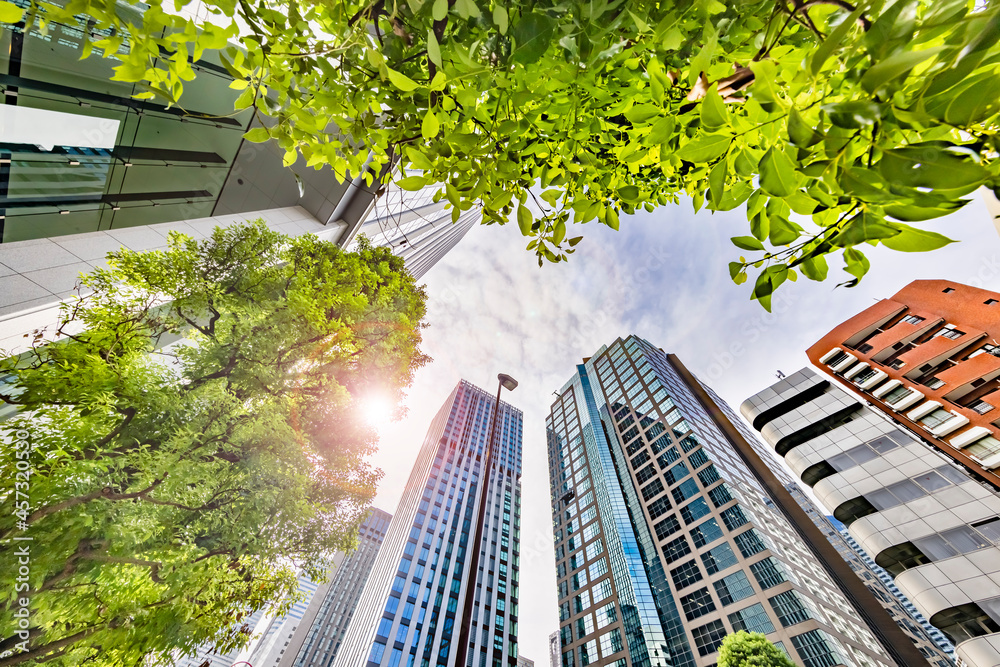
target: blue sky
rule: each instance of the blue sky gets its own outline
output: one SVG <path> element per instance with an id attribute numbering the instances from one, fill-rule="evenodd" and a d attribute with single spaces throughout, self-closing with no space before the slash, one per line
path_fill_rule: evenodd
<path id="1" fill-rule="evenodd" d="M 743 211 L 694 214 L 689 202 L 623 218 L 619 233 L 593 223 L 569 234 L 586 236 L 568 263 L 539 267 L 515 225 L 477 227 L 426 276 L 429 298 L 424 350 L 435 360 L 418 372 L 407 402 L 409 412 L 403 420 L 381 427 L 382 446 L 373 462 L 386 472 L 375 505 L 393 513 L 432 417 L 461 377 L 494 392 L 498 371 L 518 378 L 520 387 L 504 398 L 525 412 L 521 552 L 520 653 L 547 666 L 547 636 L 558 628 L 544 425 L 553 394 L 571 375 L 577 363 L 617 337 L 635 333 L 677 356 L 736 409 L 744 399 L 774 382 L 776 369 L 789 374 L 808 363 L 804 350 L 837 324 L 880 298 L 889 297 L 915 278 L 943 278 L 1000 291 L 1000 238 L 979 198 L 958 214 L 923 225 L 960 241 L 933 253 L 901 254 L 879 247 L 867 252 L 873 268 L 856 289 L 833 288 L 847 277 L 832 260 L 829 281 L 785 283 L 774 297 L 772 315 L 750 300 L 750 285 L 735 286 L 728 277 L 727 264 L 740 254 L 728 238 L 749 233 Z"/>

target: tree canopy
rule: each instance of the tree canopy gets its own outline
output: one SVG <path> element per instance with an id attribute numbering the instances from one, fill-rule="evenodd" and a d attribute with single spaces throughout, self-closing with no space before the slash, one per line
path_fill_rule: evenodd
<path id="1" fill-rule="evenodd" d="M 217 26 L 169 14 L 154 0 L 137 26 L 119 17 L 115 0 L 70 0 L 63 6 L 32 0 L 27 20 L 69 21 L 76 14 L 92 15 L 97 27 L 116 29 L 86 46 L 121 59 L 115 79 L 142 83 L 147 96 L 180 103 L 185 82 L 195 76 L 188 62 L 208 49 L 223 49 L 223 60 L 242 92 L 235 108 L 254 107 L 274 124 L 249 131 L 249 141 L 276 140 L 290 165 L 300 152 L 311 166 L 331 165 L 339 173 L 362 173 L 371 150 L 374 172 L 398 159 L 400 169 L 387 175 L 408 190 L 438 182 L 455 215 L 481 202 L 486 224 L 515 220 L 540 260 L 563 261 L 582 237 L 569 233 L 568 224 L 595 221 L 617 229 L 621 215 L 689 198 L 696 208 L 723 211 L 745 206 L 750 232 L 732 238 L 744 255 L 728 266 L 737 284 L 754 275 L 752 296 L 768 308 L 772 291 L 800 274 L 817 281 L 827 278 L 827 254 L 842 253 L 851 287 L 869 270 L 868 244 L 906 252 L 930 250 L 951 242 L 946 236 L 919 228 L 922 222 L 960 209 L 973 189 L 999 183 L 997 117 L 1000 107 L 1000 7 L 968 0 L 389 0 L 349 0 L 333 3 L 292 0 L 204 0 Z M 225 45 L 237 36 L 242 49 Z"/>
<path id="2" fill-rule="evenodd" d="M 82 279 L 86 295 L 66 304 L 57 330 L 37 333 L 32 352 L 0 362 L 1 400 L 21 409 L 0 427 L 5 452 L 0 462 L 0 497 L 19 510 L 0 517 L 0 543 L 6 555 L 22 547 L 30 550 L 26 593 L 5 586 L 0 611 L 0 665 L 133 665 L 166 663 L 172 650 L 188 651 L 207 641 L 226 651 L 250 639 L 242 622 L 250 612 L 293 594 L 298 571 L 322 578 L 335 550 L 352 548 L 381 474 L 365 462 L 377 443 L 374 429 L 359 417 L 358 402 L 374 391 L 397 402 L 416 368 L 428 360 L 419 350 L 425 295 L 390 250 L 362 245 L 352 254 L 310 235 L 289 239 L 258 223 L 221 229 L 202 241 L 174 233 L 167 251 L 137 253 L 123 249 L 109 255 L 109 267 Z M 30 598 L 30 638 L 15 633 L 17 599 Z M 0 558 L 0 578 L 11 583 L 18 577 L 18 558 Z M 31 450 L 8 445 L 16 437 L 31 443 Z"/>
<path id="3" fill-rule="evenodd" d="M 795 663 L 790 660 L 787 655 L 767 639 L 763 633 L 750 633 L 742 630 L 725 636 L 719 650 L 718 667 L 795 667 Z"/>

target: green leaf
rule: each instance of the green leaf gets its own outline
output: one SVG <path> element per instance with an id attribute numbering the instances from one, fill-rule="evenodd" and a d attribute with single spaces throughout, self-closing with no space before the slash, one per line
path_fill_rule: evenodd
<path id="1" fill-rule="evenodd" d="M 966 153 L 954 152 L 939 144 L 924 144 L 885 150 L 878 166 L 883 177 L 892 184 L 926 189 L 958 191 L 962 194 L 970 192 L 985 182 L 989 177 L 989 172 L 976 162 Z"/>
<path id="2" fill-rule="evenodd" d="M 778 70 L 776 63 L 770 59 L 752 62 L 748 65 L 754 73 L 754 84 L 749 88 L 750 96 L 756 101 L 768 112 L 772 111 L 782 103 L 777 84 Z"/>
<path id="3" fill-rule="evenodd" d="M 865 72 L 861 79 L 861 85 L 869 94 L 873 94 L 885 85 L 897 78 L 905 77 L 914 67 L 927 59 L 932 57 L 944 50 L 945 45 L 917 51 L 902 50 L 882 61 L 877 62 Z"/>
<path id="4" fill-rule="evenodd" d="M 244 136 L 244 139 L 253 143 L 264 143 L 270 139 L 269 131 L 265 128 L 260 127 L 249 130 Z"/>
<path id="5" fill-rule="evenodd" d="M 499 4 L 494 7 L 493 14 L 493 21 L 501 35 L 505 35 L 508 29 L 509 21 L 508 13 L 505 7 Z"/>
<path id="6" fill-rule="evenodd" d="M 705 27 L 709 34 L 702 48 L 691 58 L 688 73 L 688 82 L 693 85 L 703 71 L 708 70 L 718 46 L 718 35 L 713 24 L 710 23 Z"/>
<path id="7" fill-rule="evenodd" d="M 751 223 L 751 232 L 754 238 L 763 241 L 769 237 L 769 229 L 770 231 L 769 219 L 765 211 L 759 211 L 752 216 Z"/>
<path id="8" fill-rule="evenodd" d="M 635 124 L 644 123 L 650 119 L 661 115 L 661 109 L 654 105 L 650 104 L 638 104 L 625 112 L 625 117 L 631 122 Z"/>
<path id="9" fill-rule="evenodd" d="M 937 233 L 919 229 L 900 223 L 893 223 L 894 227 L 899 228 L 899 233 L 895 236 L 882 241 L 883 245 L 893 250 L 904 252 L 924 252 L 938 249 L 956 241 Z"/>
<path id="10" fill-rule="evenodd" d="M 769 195 L 777 197 L 784 197 L 789 195 L 797 189 L 801 181 L 801 177 L 795 170 L 794 163 L 785 153 L 776 147 L 772 147 L 762 158 L 760 164 L 760 188 Z"/>
<path id="11" fill-rule="evenodd" d="M 583 238 L 582 236 L 578 236 L 568 240 L 568 244 L 572 247 L 575 247 Z"/>
<path id="12" fill-rule="evenodd" d="M 896 226 L 885 223 L 870 212 L 865 210 L 851 218 L 838 233 L 831 237 L 829 242 L 834 246 L 841 247 L 851 246 L 874 240 L 884 240 L 899 234 L 900 230 Z"/>
<path id="13" fill-rule="evenodd" d="M 751 251 L 763 251 L 765 248 L 761 242 L 752 236 L 742 236 L 738 237 L 732 237 L 731 240 L 734 245 L 741 249 Z"/>
<path id="14" fill-rule="evenodd" d="M 989 70 L 970 77 L 958 85 L 923 100 L 924 110 L 933 117 L 958 126 L 967 126 L 984 121 L 1000 111 L 1000 77 L 994 67 Z"/>
<path id="15" fill-rule="evenodd" d="M 429 28 L 427 35 L 427 50 L 428 58 L 438 67 L 442 67 L 442 62 L 440 48 L 438 41 L 433 28 Z"/>
<path id="16" fill-rule="evenodd" d="M 826 279 L 828 274 L 828 264 L 824 255 L 816 255 L 805 260 L 799 265 L 802 272 L 808 279 L 816 281 L 822 281 Z"/>
<path id="17" fill-rule="evenodd" d="M 728 134 L 702 134 L 681 147 L 677 154 L 680 159 L 695 163 L 711 162 L 726 153 L 732 141 L 732 136 Z"/>
<path id="18" fill-rule="evenodd" d="M 449 6 L 448 0 L 434 0 L 432 7 L 432 18 L 436 21 L 444 20 L 447 15 Z"/>
<path id="19" fill-rule="evenodd" d="M 522 17 L 513 27 L 512 33 L 516 46 L 513 55 L 514 61 L 525 65 L 533 64 L 538 61 L 549 47 L 555 28 L 555 21 L 545 14 L 537 12 L 530 12 Z"/>
<path id="20" fill-rule="evenodd" d="M 558 246 L 564 238 L 567 230 L 565 221 L 559 220 L 554 227 L 552 240 L 553 244 Z"/>
<path id="21" fill-rule="evenodd" d="M 768 237 L 771 244 L 775 246 L 782 246 L 790 244 L 797 239 L 800 235 L 802 228 L 780 215 L 769 215 L 769 233 Z"/>
<path id="22" fill-rule="evenodd" d="M 844 257 L 846 265 L 844 270 L 859 280 L 867 273 L 870 268 L 870 262 L 861 251 L 854 247 L 844 250 Z"/>
<path id="23" fill-rule="evenodd" d="M 421 133 L 425 140 L 430 140 L 437 136 L 440 128 L 439 121 L 434 111 L 429 109 L 422 120 Z"/>
<path id="24" fill-rule="evenodd" d="M 533 217 L 529 209 L 522 204 L 519 204 L 517 210 L 517 220 L 519 228 L 523 236 L 530 236 L 533 223 Z"/>
<path id="25" fill-rule="evenodd" d="M 387 68 L 387 74 L 390 81 L 395 87 L 405 92 L 410 92 L 416 90 L 420 85 L 405 75 L 391 68 Z"/>
<path id="26" fill-rule="evenodd" d="M 795 145 L 802 148 L 808 148 L 822 141 L 824 137 L 823 134 L 814 129 L 811 125 L 804 120 L 799 112 L 793 107 L 789 112 L 787 128 L 790 141 Z"/>
<path id="27" fill-rule="evenodd" d="M 717 90 L 717 85 L 713 84 L 709 89 L 705 97 L 701 103 L 701 120 L 704 127 L 709 130 L 715 130 L 727 126 L 730 121 L 728 111 L 722 99 Z"/>
<path id="28" fill-rule="evenodd" d="M 0 22 L 10 24 L 15 24 L 21 21 L 23 17 L 24 10 L 13 3 L 5 1 L 0 1 Z"/>
<path id="29" fill-rule="evenodd" d="M 900 204 L 885 205 L 884 210 L 889 217 L 906 222 L 918 222 L 945 216 L 950 214 L 965 206 L 970 200 L 957 200 L 959 201 L 948 202 L 935 207 L 918 205 Z"/>
<path id="30" fill-rule="evenodd" d="M 634 203 L 638 201 L 640 191 L 638 187 L 634 185 L 627 185 L 619 188 L 618 191 L 618 196 L 627 202 Z"/>
<path id="31" fill-rule="evenodd" d="M 725 183 L 728 172 L 727 160 L 723 159 L 718 162 L 712 169 L 709 174 L 709 198 L 712 210 L 717 210 L 725 194 Z"/>
<path id="32" fill-rule="evenodd" d="M 618 214 L 613 207 L 608 207 L 606 215 L 606 224 L 615 231 L 619 231 L 620 222 Z"/>
<path id="33" fill-rule="evenodd" d="M 423 176 L 415 176 L 410 176 L 394 181 L 399 188 L 409 191 L 418 191 L 424 188 L 428 183 L 428 179 Z"/>
<path id="34" fill-rule="evenodd" d="M 848 129 L 857 129 L 872 125 L 881 119 L 881 111 L 876 103 L 866 100 L 827 104 L 822 106 L 833 124 L 838 127 Z"/>
<path id="35" fill-rule="evenodd" d="M 851 30 L 858 29 L 857 22 L 867 8 L 868 2 L 859 1 L 855 10 L 840 23 L 813 52 L 809 62 L 809 70 L 814 78 L 819 74 L 827 60 L 840 48 L 841 44 Z"/>

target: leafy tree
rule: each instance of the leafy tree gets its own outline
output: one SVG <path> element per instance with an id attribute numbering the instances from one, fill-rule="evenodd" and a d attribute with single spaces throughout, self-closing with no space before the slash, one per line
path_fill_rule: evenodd
<path id="1" fill-rule="evenodd" d="M 71 21 L 78 12 L 91 15 L 97 27 L 117 29 L 87 45 L 122 59 L 115 79 L 144 83 L 146 96 L 178 101 L 193 73 L 189 61 L 237 36 L 243 48 L 224 47 L 222 57 L 242 92 L 235 108 L 254 107 L 274 123 L 249 132 L 249 141 L 274 140 L 287 151 L 286 164 L 300 152 L 311 166 L 331 165 L 338 173 L 361 173 L 371 150 L 374 172 L 398 159 L 398 185 L 409 190 L 440 182 L 455 216 L 481 201 L 486 224 L 515 219 L 539 260 L 564 261 L 581 237 L 568 238 L 567 223 L 596 221 L 618 229 L 620 215 L 690 197 L 696 207 L 720 212 L 745 205 L 751 233 L 732 239 L 748 255 L 729 265 L 737 284 L 756 274 L 752 296 L 768 308 L 773 290 L 799 273 L 818 281 L 828 276 L 827 254 L 842 252 L 851 287 L 869 270 L 866 243 L 908 252 L 935 249 L 951 240 L 910 225 L 960 209 L 973 189 L 999 186 L 997 115 L 1000 109 L 1000 6 L 968 0 L 352 0 L 327 3 L 292 0 L 205 0 L 220 27 L 166 14 L 159 0 L 130 24 L 116 13 L 116 0 L 72 0 L 64 6 L 33 0 L 26 20 Z"/>
<path id="2" fill-rule="evenodd" d="M 202 242 L 174 233 L 167 251 L 137 253 L 124 249 L 109 255 L 109 267 L 82 279 L 88 294 L 65 306 L 58 330 L 37 334 L 32 353 L 0 363 L 0 373 L 14 376 L 0 398 L 22 409 L 0 427 L 6 443 L 0 462 L 0 496 L 8 508 L 27 496 L 30 505 L 0 519 L 0 580 L 15 582 L 19 566 L 13 550 L 28 545 L 31 554 L 28 592 L 5 585 L 0 613 L 0 665 L 161 665 L 173 649 L 187 651 L 209 640 L 225 651 L 247 640 L 244 615 L 294 592 L 297 570 L 322 577 L 334 550 L 352 548 L 381 474 L 365 462 L 377 443 L 373 429 L 357 417 L 356 403 L 374 389 L 397 401 L 426 357 L 418 349 L 426 296 L 390 251 L 364 244 L 353 254 L 309 235 L 289 239 L 258 223 L 221 230 Z M 15 599 L 30 597 L 30 641 L 16 634 Z M 32 443 L 30 458 L 17 457 L 10 443 L 18 432 Z M 14 474 L 30 463 L 31 476 Z"/>
<path id="3" fill-rule="evenodd" d="M 761 633 L 749 633 L 742 630 L 728 635 L 724 638 L 719 650 L 718 667 L 796 667 L 793 662 Z"/>

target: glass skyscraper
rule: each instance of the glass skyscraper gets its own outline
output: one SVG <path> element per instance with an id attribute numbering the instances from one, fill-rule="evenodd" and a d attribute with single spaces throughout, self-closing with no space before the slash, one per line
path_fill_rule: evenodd
<path id="1" fill-rule="evenodd" d="M 550 471 L 559 605 L 561 666 L 686 667 L 714 665 L 723 636 L 738 630 L 763 632 L 797 663 L 805 667 L 919 665 L 927 662 L 884 612 L 862 608 L 871 596 L 786 489 L 756 457 L 746 438 L 754 436 L 729 407 L 693 377 L 675 357 L 632 335 L 603 347 L 583 362 L 559 392 L 546 423 Z"/>
<path id="2" fill-rule="evenodd" d="M 373 509 L 371 514 L 361 526 L 358 549 L 348 554 L 340 554 L 328 583 L 321 586 L 313 597 L 279 662 L 279 667 L 326 667 L 331 664 L 343 639 L 390 523 L 391 515 L 379 509 Z"/>
<path id="3" fill-rule="evenodd" d="M 455 645 L 463 623 L 471 623 L 468 654 L 472 665 L 515 667 L 517 659 L 518 581 L 522 412 L 502 401 L 499 406 L 492 463 L 485 477 L 481 466 L 493 423 L 494 396 L 463 380 L 457 385 L 432 422 L 385 539 L 334 663 L 335 667 L 455 667 L 457 649 Z M 480 553 L 480 570 L 474 577 L 469 571 L 468 544 L 474 534 L 479 503 L 488 502 Z M 475 595 L 472 618 L 461 617 L 467 595 Z"/>

